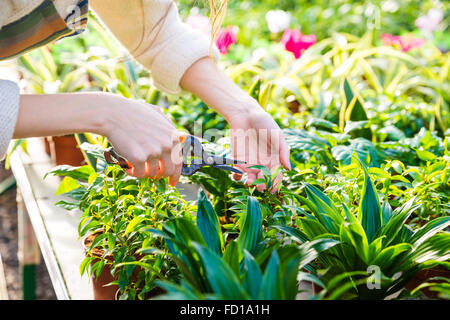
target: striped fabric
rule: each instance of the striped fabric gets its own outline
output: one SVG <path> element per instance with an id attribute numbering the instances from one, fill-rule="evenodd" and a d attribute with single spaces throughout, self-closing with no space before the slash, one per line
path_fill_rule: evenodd
<path id="1" fill-rule="evenodd" d="M 5 26 L 0 31 L 0 60 L 9 59 L 25 53 L 31 50 L 62 38 L 79 34 L 86 28 L 88 13 L 88 0 L 81 0 L 73 9 L 65 19 L 60 16 L 53 3 L 52 0 L 43 0 L 41 5 L 24 17 Z"/>

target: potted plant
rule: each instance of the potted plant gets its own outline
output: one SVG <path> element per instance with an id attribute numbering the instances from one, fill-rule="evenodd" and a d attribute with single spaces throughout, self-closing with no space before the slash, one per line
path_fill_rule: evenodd
<path id="1" fill-rule="evenodd" d="M 321 267 L 328 270 L 320 279 L 327 286 L 335 276 L 349 274 L 353 272 L 362 273 L 348 277 L 349 281 L 345 285 L 347 298 L 370 299 L 382 299 L 402 290 L 409 281 L 421 270 L 435 266 L 449 259 L 450 251 L 450 234 L 444 231 L 440 232 L 450 225 L 450 217 L 440 217 L 431 221 L 419 229 L 413 230 L 405 223 L 408 218 L 421 204 L 415 204 L 415 198 L 411 199 L 402 206 L 393 211 L 387 201 L 380 206 L 376 190 L 372 182 L 365 165 L 360 162 L 364 175 L 364 183 L 357 214 L 343 202 L 340 207 L 316 187 L 305 183 L 306 198 L 299 196 L 300 201 L 305 205 L 307 212 L 296 220 L 298 228 L 287 227 L 279 228 L 283 232 L 295 237 L 299 243 L 312 239 L 327 238 L 339 241 L 338 245 L 320 254 L 318 261 Z"/>
<path id="2" fill-rule="evenodd" d="M 84 161 L 84 157 L 78 146 L 78 143 L 74 135 L 66 135 L 62 136 L 57 136 L 47 137 L 45 141 L 48 141 L 48 146 L 52 160 L 55 165 L 65 165 L 78 166 L 82 165 Z"/>
<path id="3" fill-rule="evenodd" d="M 198 204 L 198 209 L 195 222 L 191 219 L 184 217 L 173 218 L 164 223 L 160 229 L 148 230 L 161 237 L 169 248 L 171 258 L 176 262 L 182 276 L 176 283 L 160 280 L 158 284 L 168 292 L 158 299 L 225 299 L 229 300 L 238 299 L 295 299 L 299 291 L 298 278 L 302 278 L 301 269 L 307 265 L 321 252 L 334 246 L 337 242 L 330 239 L 320 239 L 300 246 L 283 244 L 262 229 L 263 218 L 260 205 L 255 197 L 248 197 L 246 209 L 239 227 L 240 231 L 237 239 L 227 240 L 222 231 L 218 217 L 211 203 L 207 198 L 204 192 L 200 190 Z"/>
<path id="4" fill-rule="evenodd" d="M 82 144 L 83 151 L 96 159 L 96 169 L 87 165 L 79 167 L 59 166 L 47 173 L 64 177 L 56 193 L 70 197 L 72 201 L 60 200 L 57 205 L 69 210 L 78 209 L 82 211 L 78 229 L 80 238 L 85 238 L 86 257 L 80 266 L 80 271 L 93 277 L 94 290 L 100 289 L 101 292 L 94 292 L 95 297 L 114 299 L 118 287 L 122 298 L 142 299 L 149 295 L 155 287 L 154 281 L 162 277 L 170 277 L 172 265 L 165 260 L 163 252 L 150 252 L 143 250 L 151 245 L 162 250 L 164 247 L 161 241 L 151 233 L 140 232 L 144 228 L 155 227 L 170 217 L 185 216 L 191 215 L 192 205 L 183 200 L 176 189 L 171 187 L 163 180 L 154 180 L 146 178 L 138 179 L 127 175 L 124 170 L 117 166 L 108 166 L 104 160 L 101 146 Z M 105 285 L 114 285 L 106 289 Z"/>

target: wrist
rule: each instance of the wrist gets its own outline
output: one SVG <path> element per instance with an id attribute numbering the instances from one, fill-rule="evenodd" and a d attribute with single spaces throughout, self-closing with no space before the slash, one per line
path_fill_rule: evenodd
<path id="1" fill-rule="evenodd" d="M 240 98 L 234 98 L 230 103 L 223 107 L 221 113 L 228 122 L 238 117 L 246 117 L 251 116 L 251 114 L 259 113 L 264 111 L 257 101 L 249 96 L 247 95 Z"/>
<path id="2" fill-rule="evenodd" d="M 121 105 L 116 101 L 119 99 L 126 99 L 114 94 L 101 92 L 99 93 L 86 94 L 87 101 L 86 105 L 88 109 L 86 120 L 87 128 L 85 132 L 89 132 L 105 136 L 109 135 L 120 117 L 120 108 L 117 106 Z"/>
<path id="3" fill-rule="evenodd" d="M 201 99 L 213 109 L 224 117 L 228 121 L 234 117 L 255 112 L 259 112 L 263 111 L 259 104 L 223 73 L 211 59 L 205 58 L 197 61 L 186 71 L 181 80 L 181 86 L 185 89 L 193 93 Z"/>

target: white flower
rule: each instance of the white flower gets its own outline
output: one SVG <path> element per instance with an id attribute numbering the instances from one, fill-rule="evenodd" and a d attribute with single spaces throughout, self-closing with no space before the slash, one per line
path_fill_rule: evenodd
<path id="1" fill-rule="evenodd" d="M 59 88 L 61 84 L 61 82 L 60 80 L 56 80 L 58 81 L 50 82 L 45 81 L 43 85 L 43 91 L 47 94 L 55 94 L 59 92 Z"/>
<path id="2" fill-rule="evenodd" d="M 252 54 L 253 59 L 258 60 L 259 60 L 265 57 L 268 53 L 266 49 L 261 47 L 254 50 Z"/>
<path id="3" fill-rule="evenodd" d="M 440 9 L 433 8 L 429 10 L 427 14 L 416 19 L 415 23 L 417 27 L 424 31 L 428 32 L 432 32 L 437 29 L 443 18 L 443 13 Z"/>
<path id="4" fill-rule="evenodd" d="M 291 14 L 282 10 L 271 10 L 266 13 L 266 18 L 268 25 L 268 27 L 271 33 L 277 33 L 281 32 L 285 30 L 289 27 L 291 19 Z"/>

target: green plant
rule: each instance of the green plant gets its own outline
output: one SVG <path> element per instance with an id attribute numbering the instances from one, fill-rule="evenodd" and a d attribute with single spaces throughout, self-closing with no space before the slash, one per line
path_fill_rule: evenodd
<path id="1" fill-rule="evenodd" d="M 112 283 L 119 285 L 122 298 L 137 299 L 143 299 L 149 295 L 155 287 L 155 280 L 172 277 L 173 267 L 164 257 L 164 253 L 154 252 L 150 253 L 143 250 L 151 245 L 156 248 L 164 249 L 164 245 L 159 239 L 140 230 L 151 227 L 156 227 L 165 220 L 171 217 L 190 216 L 194 207 L 185 202 L 175 188 L 169 187 L 166 180 L 137 179 L 127 175 L 124 170 L 117 166 L 108 166 L 105 162 L 101 148 L 95 145 L 83 144 L 82 149 L 91 156 L 95 158 L 97 163 L 97 170 L 88 165 L 79 167 L 59 166 L 47 173 L 64 177 L 58 189 L 56 194 L 64 194 L 73 200 L 60 200 L 56 205 L 68 210 L 77 209 L 82 211 L 77 232 L 81 238 L 93 234 L 98 234 L 88 249 L 86 257 L 80 265 L 80 272 L 99 275 L 104 269 L 105 265 L 111 265 L 111 271 L 118 279 Z M 94 250 L 103 254 L 101 258 L 92 254 Z"/>
<path id="2" fill-rule="evenodd" d="M 450 224 L 450 217 L 442 217 L 434 219 L 419 229 L 413 230 L 406 224 L 407 218 L 421 205 L 416 202 L 416 198 L 412 198 L 402 206 L 393 211 L 387 200 L 380 206 L 377 191 L 364 164 L 360 162 L 364 175 L 363 187 L 358 207 L 348 207 L 343 201 L 340 205 L 340 210 L 336 203 L 315 187 L 309 184 L 305 184 L 306 198 L 299 196 L 300 201 L 306 206 L 308 212 L 297 219 L 299 230 L 288 227 L 282 230 L 290 234 L 302 234 L 296 237 L 297 241 L 302 242 L 306 239 L 311 240 L 326 238 L 337 240 L 339 244 L 319 256 L 318 261 L 319 265 L 328 271 L 320 278 L 326 286 L 337 275 L 353 271 L 365 272 L 366 276 L 371 276 L 369 282 L 378 284 L 370 287 L 366 282 L 360 283 L 361 276 L 356 276 L 351 279 L 356 282 L 347 288 L 347 297 L 362 299 L 382 299 L 401 290 L 404 286 L 419 270 L 433 266 L 450 258 L 450 234 L 446 232 L 438 232 L 446 229 Z"/>
<path id="3" fill-rule="evenodd" d="M 163 226 L 161 230 L 150 230 L 165 240 L 171 254 L 183 276 L 178 284 L 163 282 L 158 282 L 168 293 L 160 298 L 179 299 L 295 299 L 298 292 L 298 284 L 297 277 L 303 273 L 298 271 L 305 267 L 317 256 L 317 252 L 328 249 L 337 243 L 333 240 L 321 239 L 301 246 L 291 245 L 284 245 L 264 233 L 262 226 L 262 213 L 258 201 L 253 197 L 247 197 L 247 207 L 239 227 L 240 231 L 237 239 L 224 238 L 217 214 L 205 194 L 201 191 L 199 195 L 197 218 L 196 225 L 190 220 L 182 217 L 169 220 Z"/>

